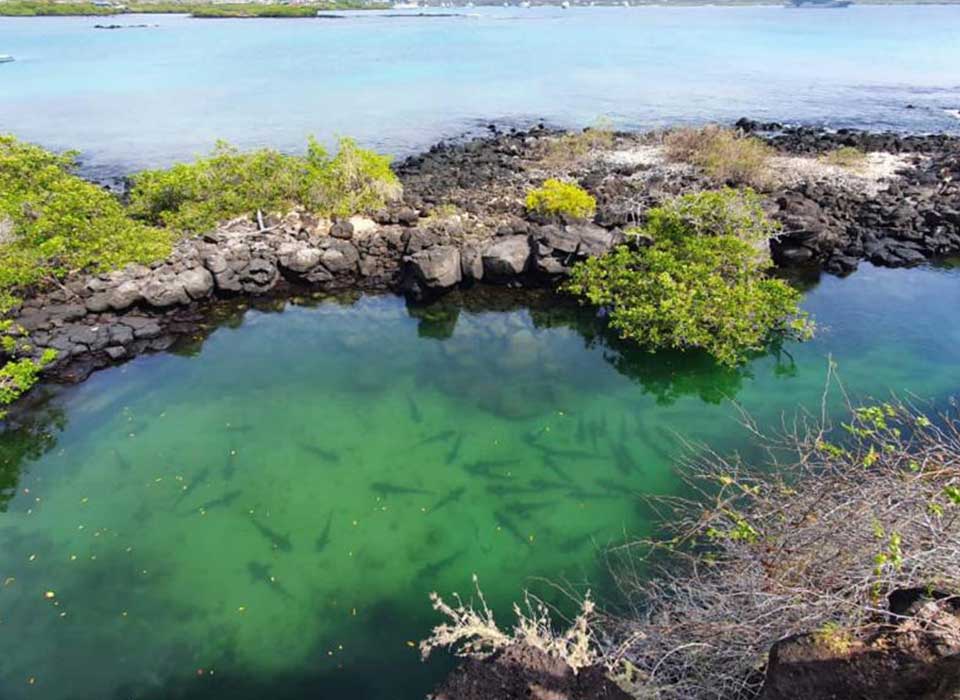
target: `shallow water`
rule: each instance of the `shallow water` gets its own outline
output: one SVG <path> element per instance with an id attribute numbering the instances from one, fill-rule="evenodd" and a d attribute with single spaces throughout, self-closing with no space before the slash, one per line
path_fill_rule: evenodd
<path id="1" fill-rule="evenodd" d="M 757 359 L 738 372 L 722 371 L 701 357 L 629 352 L 602 334 L 588 313 L 539 296 L 479 290 L 425 309 L 409 309 L 396 297 L 368 297 L 235 312 L 205 341 L 97 374 L 83 385 L 56 391 L 21 430 L 0 436 L 0 639 L 0 695 L 4 700 L 142 698 L 332 698 L 410 700 L 421 697 L 447 665 L 443 659 L 422 666 L 412 646 L 436 619 L 426 600 L 428 591 L 469 593 L 474 571 L 502 622 L 525 586 L 550 593 L 538 578 L 604 587 L 599 547 L 649 530 L 649 516 L 635 495 L 675 489 L 669 466 L 684 440 L 707 440 L 723 451 L 744 446 L 730 398 L 768 423 L 785 411 L 818 406 L 829 353 L 839 364 L 848 388 L 858 396 L 909 392 L 944 404 L 960 387 L 956 349 L 960 344 L 960 268 L 880 270 L 867 266 L 849 278 L 812 281 L 805 304 L 822 325 L 818 340 Z"/>
<path id="2" fill-rule="evenodd" d="M 562 126 L 584 126 L 604 116 L 623 128 L 748 117 L 877 129 L 960 130 L 960 121 L 944 110 L 960 109 L 960 42 L 956 42 L 960 6 L 948 6 L 859 6 L 833 11 L 792 10 L 781 7 L 696 8 L 475 8 L 449 18 L 388 17 L 381 13 L 347 13 L 344 19 L 197 20 L 181 16 L 126 16 L 103 18 L 0 18 L 0 52 L 14 55 L 18 61 L 0 66 L 0 128 L 47 146 L 82 149 L 90 173 L 116 173 L 190 158 L 224 137 L 243 146 L 268 145 L 289 150 L 303 149 L 309 133 L 329 142 L 335 134 L 353 135 L 369 146 L 402 155 L 490 122 L 528 124 L 540 119 Z M 94 30 L 94 24 L 158 24 L 146 29 Z"/>

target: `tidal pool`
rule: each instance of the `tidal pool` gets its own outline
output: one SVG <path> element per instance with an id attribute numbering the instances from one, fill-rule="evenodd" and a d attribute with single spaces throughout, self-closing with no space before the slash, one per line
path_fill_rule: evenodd
<path id="1" fill-rule="evenodd" d="M 413 645 L 436 620 L 426 597 L 430 591 L 469 593 L 474 572 L 503 623 L 525 587 L 550 591 L 544 580 L 604 588 L 602 546 L 649 531 L 651 522 L 637 495 L 677 489 L 670 467 L 684 440 L 707 441 L 724 451 L 744 447 L 732 399 L 765 423 L 820 400 L 829 355 L 836 361 L 849 390 L 860 396 L 908 392 L 944 405 L 960 387 L 960 269 L 948 266 L 886 271 L 866 266 L 850 278 L 810 281 L 805 304 L 821 324 L 818 340 L 759 357 L 738 371 L 721 370 L 702 356 L 632 352 L 606 336 L 590 313 L 544 294 L 475 290 L 426 308 L 407 308 L 402 299 L 385 296 L 291 302 L 283 308 L 238 309 L 204 341 L 97 374 L 79 387 L 42 390 L 20 426 L 0 436 L 0 692 L 4 700 L 96 700 L 135 698 L 411 700 L 422 697 L 449 663 L 443 658 L 421 665 Z"/>

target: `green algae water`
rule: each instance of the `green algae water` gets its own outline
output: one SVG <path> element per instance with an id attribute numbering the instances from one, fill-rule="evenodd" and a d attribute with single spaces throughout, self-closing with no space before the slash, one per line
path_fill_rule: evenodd
<path id="1" fill-rule="evenodd" d="M 722 370 L 700 355 L 650 354 L 627 349 L 608 336 L 591 314 L 543 293 L 473 290 L 425 308 L 409 308 L 395 296 L 302 300 L 263 308 L 235 309 L 206 340 L 97 374 L 81 386 L 49 390 L 0 440 L 0 698 L 66 700 L 138 698 L 411 700 L 422 697 L 448 666 L 443 658 L 421 665 L 414 645 L 437 620 L 426 599 L 430 591 L 471 593 L 474 572 L 502 623 L 525 587 L 548 592 L 547 580 L 604 589 L 602 548 L 652 527 L 638 495 L 678 489 L 670 467 L 684 440 L 707 441 L 722 451 L 744 447 L 732 400 L 764 422 L 820 401 L 829 356 L 836 361 L 849 390 L 857 395 L 912 394 L 944 405 L 960 387 L 960 270 L 951 266 L 886 271 L 865 266 L 850 278 L 809 281 L 805 305 L 821 325 L 817 341 L 784 347 L 737 370 Z"/>

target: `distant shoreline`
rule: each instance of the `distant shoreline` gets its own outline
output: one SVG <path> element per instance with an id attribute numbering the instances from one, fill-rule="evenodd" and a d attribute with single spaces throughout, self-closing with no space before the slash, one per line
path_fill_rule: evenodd
<path id="1" fill-rule="evenodd" d="M 0 17 L 117 17 L 148 14 L 164 14 L 187 15 L 200 19 L 251 19 L 255 18 L 328 19 L 338 17 L 329 13 L 347 11 L 375 11 L 396 10 L 394 6 L 386 3 L 364 4 L 350 2 L 309 5 L 256 4 L 166 3 L 137 4 L 120 7 L 96 5 L 92 3 L 55 4 L 48 2 L 19 2 L 15 0 L 0 1 Z M 783 7 L 785 3 L 774 0 L 723 0 L 716 2 L 705 0 L 672 0 L 665 2 L 650 0 L 630 0 L 630 7 L 680 8 L 701 7 L 728 8 L 762 6 Z M 857 0 L 853 5 L 886 6 L 910 6 L 959 5 L 960 0 Z M 396 18 L 417 17 L 419 12 L 445 11 L 443 16 L 461 16 L 447 11 L 470 8 L 466 3 L 457 3 L 451 6 L 428 5 L 389 15 Z M 571 6 L 572 10 L 594 7 L 623 7 L 623 2 L 607 0 L 593 5 L 576 3 Z M 511 3 L 510 7 L 519 10 L 561 6 L 559 2 L 536 3 L 530 8 L 520 7 L 518 3 Z M 475 7 L 503 7 L 503 3 L 491 2 L 474 3 Z M 846 9 L 827 7 L 820 8 L 812 3 L 804 7 L 788 9 Z"/>

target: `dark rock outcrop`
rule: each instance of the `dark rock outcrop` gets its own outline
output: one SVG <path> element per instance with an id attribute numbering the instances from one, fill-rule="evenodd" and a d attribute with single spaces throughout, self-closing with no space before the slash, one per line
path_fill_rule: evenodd
<path id="1" fill-rule="evenodd" d="M 443 143 L 396 166 L 404 185 L 404 199 L 369 218 L 329 221 L 303 211 L 234 220 L 205 235 L 179 242 L 169 259 L 149 266 L 133 265 L 105 275 L 77 276 L 44 294 L 28 300 L 13 314 L 23 347 L 57 349 L 59 354 L 46 376 L 77 381 L 101 366 L 172 345 L 176 337 L 191 332 L 209 302 L 229 297 L 286 294 L 303 286 L 313 291 L 364 290 L 402 290 L 417 300 L 435 296 L 463 283 L 541 284 L 565 275 L 578 260 L 605 253 L 625 240 L 623 229 L 642 222 L 645 210 L 672 196 L 715 186 L 694 170 L 629 158 L 651 147 L 641 134 L 617 134 L 612 149 L 627 159 L 591 159 L 566 165 L 563 175 L 574 177 L 599 200 L 594 222 L 543 223 L 528 216 L 523 205 L 525 193 L 556 173 L 543 169 L 544 142 L 557 134 L 540 127 L 524 132 L 503 133 L 463 143 Z M 817 154 L 844 145 L 909 154 L 912 164 L 873 193 L 828 181 L 801 181 L 764 194 L 768 210 L 783 226 L 783 235 L 770 244 L 774 260 L 781 265 L 819 265 L 830 273 L 847 274 L 863 260 L 886 266 L 912 265 L 934 256 L 960 251 L 960 139 L 944 135 L 912 136 L 782 128 L 778 125 L 741 122 L 739 128 L 760 133 L 784 153 Z M 9 222 L 0 221 L 0 241 L 11 234 Z M 147 322 L 147 330 L 130 327 Z"/>
<path id="2" fill-rule="evenodd" d="M 893 624 L 884 626 L 873 637 L 862 640 L 846 640 L 836 632 L 807 633 L 787 638 L 775 644 L 771 651 L 761 700 L 828 700 L 844 698 L 874 698 L 888 700 L 957 700 L 960 696 L 960 613 L 951 601 L 926 599 L 923 591 L 899 592 L 914 600 L 897 612 L 901 617 Z"/>
<path id="3" fill-rule="evenodd" d="M 406 291 L 417 298 L 422 298 L 432 291 L 445 290 L 455 286 L 460 283 L 463 278 L 461 255 L 460 249 L 454 246 L 444 245 L 421 250 L 407 257 L 406 260 L 410 274 L 404 286 Z"/>
<path id="4" fill-rule="evenodd" d="M 429 698 L 433 700 L 631 700 L 629 696 L 606 677 L 602 668 L 594 667 L 582 669 L 576 674 L 561 660 L 530 647 L 515 645 L 507 648 L 488 659 L 480 660 L 468 659 L 459 666 Z"/>
<path id="5" fill-rule="evenodd" d="M 482 251 L 482 262 L 485 279 L 502 280 L 521 275 L 527 271 L 531 253 L 530 239 L 525 235 L 510 235 L 491 241 Z"/>

